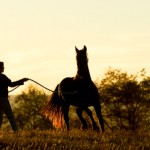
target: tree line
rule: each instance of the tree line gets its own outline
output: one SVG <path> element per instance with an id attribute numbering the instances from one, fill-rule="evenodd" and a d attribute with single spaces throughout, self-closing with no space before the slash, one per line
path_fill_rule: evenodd
<path id="1" fill-rule="evenodd" d="M 139 128 L 144 128 L 144 127 L 149 125 L 150 121 L 150 77 L 146 75 L 146 73 L 145 69 L 143 69 L 138 73 L 134 75 L 133 74 L 129 75 L 127 72 L 123 72 L 119 69 L 115 69 L 109 68 L 107 72 L 105 73 L 105 77 L 97 85 L 102 102 L 103 113 L 105 114 L 106 118 L 111 126 L 113 128 L 126 129 L 135 130 Z"/>
<path id="2" fill-rule="evenodd" d="M 123 72 L 121 69 L 117 69 L 109 68 L 104 75 L 104 77 L 100 80 L 95 81 L 99 92 L 101 105 L 102 109 L 102 112 L 105 122 L 111 129 L 118 129 L 135 130 L 139 128 L 150 128 L 150 77 L 146 73 L 145 69 L 142 69 L 139 73 L 135 74 L 128 74 L 127 72 Z M 24 91 L 20 94 L 16 96 L 13 101 L 13 110 L 17 124 L 20 129 L 50 129 L 54 129 L 50 121 L 41 115 L 41 110 L 46 104 L 49 101 L 50 95 L 47 95 L 44 91 L 40 90 L 37 87 L 31 86 L 24 93 Z M 70 122 L 73 127 L 78 127 L 80 123 L 75 113 L 74 108 L 71 108 L 70 114 Z M 10 126 L 7 119 L 5 117 L 4 122 L 3 129 L 7 129 L 11 127 Z M 84 115 L 85 116 L 90 125 L 90 121 L 85 113 Z"/>

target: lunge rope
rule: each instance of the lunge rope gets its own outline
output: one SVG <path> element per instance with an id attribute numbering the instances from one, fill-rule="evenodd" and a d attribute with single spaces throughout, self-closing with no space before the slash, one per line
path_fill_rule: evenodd
<path id="1" fill-rule="evenodd" d="M 39 85 L 49 91 L 55 93 L 53 92 L 57 93 L 59 93 L 55 91 L 48 88 L 44 86 L 38 82 L 32 79 L 29 78 L 27 79 Z M 74 91 L 70 92 L 61 92 L 64 94 L 76 94 L 77 92 L 78 91 Z M 17 86 L 13 89 L 8 92 L 11 92 L 18 88 L 18 87 L 21 85 Z"/>
<path id="2" fill-rule="evenodd" d="M 55 92 L 53 90 L 49 89 L 41 84 L 32 79 L 28 79 L 30 78 L 27 79 L 35 83 L 48 90 L 48 91 Z M 17 86 L 8 92 L 11 92 L 18 88 L 20 85 Z"/>
<path id="3" fill-rule="evenodd" d="M 32 79 L 28 79 L 31 81 L 39 85 L 47 90 L 51 92 L 55 92 L 54 91 L 44 86 L 36 81 Z"/>
<path id="4" fill-rule="evenodd" d="M 11 90 L 7 92 L 11 92 L 18 88 L 20 85 L 17 86 Z"/>

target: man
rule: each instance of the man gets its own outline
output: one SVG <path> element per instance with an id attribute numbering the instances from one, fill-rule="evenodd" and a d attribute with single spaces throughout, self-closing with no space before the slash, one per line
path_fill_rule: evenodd
<path id="1" fill-rule="evenodd" d="M 17 127 L 13 114 L 8 98 L 8 87 L 14 87 L 18 85 L 23 85 L 25 81 L 29 80 L 26 78 L 24 78 L 20 80 L 13 82 L 5 75 L 1 73 L 5 72 L 4 71 L 4 63 L 2 62 L 0 62 L 0 126 L 1 128 L 3 117 L 3 113 L 5 113 L 7 117 L 8 118 L 12 128 L 14 132 L 17 131 Z"/>

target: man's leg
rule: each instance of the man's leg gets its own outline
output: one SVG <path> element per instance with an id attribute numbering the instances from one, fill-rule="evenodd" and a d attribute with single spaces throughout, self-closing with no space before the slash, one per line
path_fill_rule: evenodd
<path id="1" fill-rule="evenodd" d="M 5 104 L 3 106 L 3 110 L 9 120 L 9 121 L 14 132 L 17 131 L 17 127 L 14 117 L 10 104 L 8 100 L 9 99 L 6 99 Z"/>

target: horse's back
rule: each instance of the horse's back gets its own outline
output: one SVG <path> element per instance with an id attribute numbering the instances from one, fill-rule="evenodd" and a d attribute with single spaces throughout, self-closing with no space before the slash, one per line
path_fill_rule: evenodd
<path id="1" fill-rule="evenodd" d="M 97 88 L 95 85 L 92 81 L 88 81 L 83 78 L 75 80 L 74 79 L 73 77 L 67 77 L 69 78 L 64 78 L 59 85 L 59 92 L 62 94 L 60 94 L 66 102 L 67 102 L 71 105 L 80 106 L 84 107 L 87 106 L 92 106 L 97 102 L 99 101 L 99 96 Z"/>
<path id="2" fill-rule="evenodd" d="M 59 85 L 59 89 L 63 91 L 65 93 L 66 92 L 70 92 L 74 90 L 75 88 L 73 80 L 73 77 L 68 77 L 66 78 L 65 78 L 61 81 Z"/>

